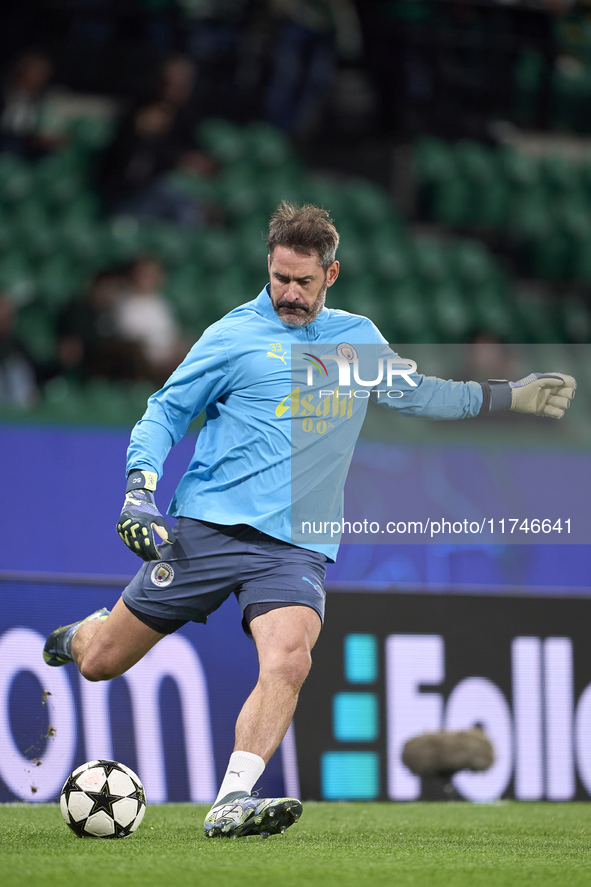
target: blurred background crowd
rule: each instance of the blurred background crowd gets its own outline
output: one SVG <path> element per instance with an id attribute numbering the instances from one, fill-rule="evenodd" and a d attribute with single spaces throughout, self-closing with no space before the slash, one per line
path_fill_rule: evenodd
<path id="1" fill-rule="evenodd" d="M 369 315 L 393 343 L 477 343 L 500 345 L 518 342 L 569 346 L 589 343 L 591 320 L 591 3 L 569 0 L 152 0 L 21 0 L 0 10 L 0 414 L 131 421 L 208 324 L 236 305 L 255 297 L 266 282 L 264 234 L 270 213 L 281 199 L 315 202 L 329 209 L 342 236 L 342 276 L 334 298 L 339 307 Z"/>

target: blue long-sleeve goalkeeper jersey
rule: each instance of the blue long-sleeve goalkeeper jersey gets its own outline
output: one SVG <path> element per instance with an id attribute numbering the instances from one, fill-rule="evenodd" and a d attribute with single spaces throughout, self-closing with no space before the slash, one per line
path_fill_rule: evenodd
<path id="1" fill-rule="evenodd" d="M 300 532 L 304 521 L 341 522 L 343 513 L 343 487 L 369 398 L 405 414 L 452 420 L 477 415 L 482 405 L 482 388 L 478 382 L 455 382 L 424 376 L 399 361 L 369 318 L 326 307 L 307 327 L 295 328 L 283 324 L 274 311 L 267 286 L 256 299 L 235 309 L 208 328 L 161 390 L 149 398 L 147 411 L 132 431 L 126 470 L 145 469 L 160 475 L 169 449 L 181 439 L 191 421 L 205 409 L 205 422 L 197 440 L 194 455 L 176 490 L 168 513 L 225 525 L 246 524 L 280 540 L 324 553 L 330 561 L 336 557 L 339 537 L 309 539 Z"/>

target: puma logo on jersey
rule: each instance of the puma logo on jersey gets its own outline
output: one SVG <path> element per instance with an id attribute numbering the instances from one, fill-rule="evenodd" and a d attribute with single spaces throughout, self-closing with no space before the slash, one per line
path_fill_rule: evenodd
<path id="1" fill-rule="evenodd" d="M 267 355 L 267 356 L 276 358 L 280 360 L 287 366 L 285 358 L 286 351 L 281 354 L 276 353 L 269 351 L 268 350 Z"/>

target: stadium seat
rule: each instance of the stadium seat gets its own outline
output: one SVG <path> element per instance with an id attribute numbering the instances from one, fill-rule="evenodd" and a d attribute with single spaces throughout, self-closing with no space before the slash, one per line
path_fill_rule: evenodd
<path id="1" fill-rule="evenodd" d="M 34 175 L 34 186 L 35 194 L 47 205 L 59 207 L 75 199 L 86 186 L 80 170 L 77 166 L 71 166 L 63 160 L 61 155 L 56 154 L 41 162 L 36 167 Z"/>
<path id="2" fill-rule="evenodd" d="M 197 136 L 200 142 L 213 158 L 223 165 L 236 162 L 245 156 L 247 141 L 241 128 L 235 124 L 221 118 L 209 118 L 201 123 L 197 130 Z"/>
<path id="3" fill-rule="evenodd" d="M 557 227 L 546 234 L 539 235 L 533 239 L 530 246 L 531 266 L 532 276 L 548 280 L 558 281 L 566 279 L 570 275 L 569 260 L 571 249 L 571 242 L 568 236 L 564 231 Z"/>
<path id="4" fill-rule="evenodd" d="M 437 334 L 433 323 L 432 316 L 422 292 L 412 281 L 400 283 L 391 289 L 388 308 L 391 318 L 391 325 L 393 329 L 393 340 L 400 342 L 418 343 L 423 342 L 428 343 L 437 341 Z"/>
<path id="5" fill-rule="evenodd" d="M 344 200 L 344 212 L 365 232 L 368 227 L 377 227 L 397 218 L 394 208 L 385 191 L 372 183 L 362 179 L 357 179 L 347 183 L 341 190 Z"/>
<path id="6" fill-rule="evenodd" d="M 84 388 L 85 406 L 87 413 L 91 416 L 94 423 L 115 425 L 129 422 L 129 403 L 124 386 L 101 378 L 94 378 L 89 381 Z"/>
<path id="7" fill-rule="evenodd" d="M 470 297 L 473 308 L 475 332 L 488 333 L 506 342 L 521 342 L 524 336 L 520 317 L 500 290 L 498 284 L 491 279 L 471 286 Z"/>
<path id="8" fill-rule="evenodd" d="M 508 183 L 500 177 L 495 179 L 485 188 L 476 192 L 474 203 L 475 208 L 474 215 L 475 223 L 482 228 L 495 231 L 505 228 L 508 219 L 511 196 L 511 190 Z"/>
<path id="9" fill-rule="evenodd" d="M 67 132 L 70 143 L 75 151 L 82 153 L 90 153 L 99 151 L 107 146 L 113 135 L 116 122 L 107 118 L 95 116 L 76 117 L 68 123 Z"/>
<path id="10" fill-rule="evenodd" d="M 242 161 L 226 168 L 216 183 L 216 196 L 217 200 L 228 214 L 232 220 L 240 220 L 261 210 L 264 198 L 264 185 L 262 190 L 260 177 L 251 163 Z"/>
<path id="11" fill-rule="evenodd" d="M 251 123 L 244 131 L 246 153 L 259 166 L 263 168 L 270 168 L 280 167 L 293 162 L 293 152 L 288 138 L 282 130 L 268 123 L 262 122 Z"/>
<path id="12" fill-rule="evenodd" d="M 335 221 L 338 230 L 348 219 L 345 201 L 345 196 L 338 180 L 317 174 L 308 176 L 305 180 L 302 187 L 302 195 L 306 201 L 326 209 Z"/>
<path id="13" fill-rule="evenodd" d="M 537 121 L 539 99 L 546 67 L 546 60 L 541 52 L 526 46 L 520 50 L 514 69 L 515 90 L 513 107 L 517 118 L 521 125 L 532 127 Z"/>
<path id="14" fill-rule="evenodd" d="M 213 270 L 227 268 L 232 262 L 236 254 L 236 240 L 234 235 L 226 229 L 213 227 L 205 229 L 196 236 L 196 248 L 199 252 L 201 261 L 206 268 Z"/>
<path id="15" fill-rule="evenodd" d="M 449 144 L 440 139 L 429 137 L 418 139 L 414 146 L 413 156 L 415 172 L 420 183 L 428 186 L 440 183 L 454 177 L 456 173 L 455 161 L 453 149 Z"/>
<path id="16" fill-rule="evenodd" d="M 581 185 L 579 171 L 579 165 L 563 155 L 551 154 L 542 159 L 540 167 L 542 181 L 552 195 L 578 195 Z"/>
<path id="17" fill-rule="evenodd" d="M 527 293 L 521 292 L 515 300 L 515 314 L 519 321 L 524 332 L 523 341 L 527 343 L 550 343 L 558 341 L 560 331 L 551 316 L 551 307 L 544 293 L 532 291 Z"/>
<path id="18" fill-rule="evenodd" d="M 522 152 L 509 147 L 499 149 L 499 161 L 502 175 L 504 176 L 511 188 L 516 188 L 518 189 L 532 187 L 538 184 L 540 180 L 540 172 L 538 160 L 534 156 L 529 156 Z"/>
<path id="19" fill-rule="evenodd" d="M 562 330 L 564 340 L 587 345 L 591 339 L 591 312 L 588 305 L 580 297 L 574 296 L 558 298 L 557 311 L 557 320 Z"/>
<path id="20" fill-rule="evenodd" d="M 60 231 L 47 219 L 45 224 L 41 224 L 34 228 L 30 229 L 22 240 L 23 244 L 26 248 L 27 254 L 34 260 L 42 258 L 46 258 L 53 254 L 58 250 L 64 248 L 64 244 L 60 240 Z"/>
<path id="21" fill-rule="evenodd" d="M 105 229 L 104 225 L 88 222 L 77 221 L 72 218 L 62 219 L 57 233 L 61 247 L 71 257 L 96 269 L 109 263 L 110 257 L 105 254 Z"/>
<path id="22" fill-rule="evenodd" d="M 339 229 L 341 236 L 340 244 L 341 254 L 344 260 L 341 267 L 341 274 L 345 277 L 358 277 L 365 273 L 370 273 L 370 253 L 363 238 L 359 236 L 355 230 L 349 225 L 341 225 Z"/>
<path id="23" fill-rule="evenodd" d="M 471 209 L 473 198 L 470 186 L 467 180 L 457 174 L 452 177 L 440 182 L 434 190 L 431 203 L 433 219 L 440 224 L 452 227 L 460 227 L 471 221 Z"/>
<path id="24" fill-rule="evenodd" d="M 496 178 L 498 171 L 495 156 L 489 149 L 480 143 L 473 140 L 465 139 L 458 142 L 455 146 L 455 164 L 459 173 L 475 187 L 487 187 Z"/>
<path id="25" fill-rule="evenodd" d="M 197 242 L 198 234 L 192 231 L 180 230 L 175 224 L 163 221 L 154 220 L 153 222 L 142 222 L 142 228 L 145 245 L 147 249 L 157 255 L 167 266 L 174 267 L 180 264 L 196 259 Z"/>
<path id="26" fill-rule="evenodd" d="M 591 68 L 573 56 L 569 56 L 564 64 L 554 66 L 552 77 L 552 121 L 554 126 L 561 127 L 576 132 L 587 133 L 591 131 L 591 123 L 589 119 L 588 109 L 591 98 Z"/>
<path id="27" fill-rule="evenodd" d="M 12 215 L 12 221 L 18 233 L 19 242 L 24 243 L 42 227 L 48 227 L 50 224 L 50 220 L 44 204 L 35 196 L 31 195 L 17 203 L 14 208 Z"/>
<path id="28" fill-rule="evenodd" d="M 265 217 L 265 223 L 262 230 L 267 229 L 269 216 L 283 200 L 298 203 L 304 203 L 309 201 L 310 197 L 306 191 L 306 187 L 299 175 L 294 175 L 293 169 L 284 167 L 269 172 L 263 177 L 259 179 L 259 186 L 261 194 L 261 207 Z"/>
<path id="29" fill-rule="evenodd" d="M 460 290 L 448 281 L 433 286 L 430 294 L 433 310 L 433 317 L 437 328 L 438 340 L 451 343 L 462 342 L 474 325 L 474 312 L 470 310 Z"/>
<path id="30" fill-rule="evenodd" d="M 257 295 L 249 291 L 247 277 L 240 265 L 234 264 L 219 270 L 211 280 L 207 289 L 207 312 L 209 323 L 213 322 L 226 313 L 241 304 Z"/>
<path id="31" fill-rule="evenodd" d="M 138 220 L 130 216 L 116 216 L 107 221 L 102 248 L 104 252 L 106 264 L 128 261 L 132 260 L 144 251 L 149 251 L 150 239 L 148 226 L 144 228 Z"/>
<path id="32" fill-rule="evenodd" d="M 25 252 L 21 249 L 12 249 L 0 257 L 0 289 L 9 294 L 17 305 L 25 305 L 33 300 L 37 291 L 35 275 L 31 262 Z"/>
<path id="33" fill-rule="evenodd" d="M 17 314 L 16 331 L 18 335 L 26 345 L 34 359 L 41 364 L 48 364 L 56 357 L 56 342 L 54 317 L 45 306 L 39 303 L 34 303 L 20 309 Z"/>
<path id="34" fill-rule="evenodd" d="M 0 254 L 6 254 L 13 246 L 17 246 L 17 241 L 18 239 L 8 213 L 0 211 Z"/>
<path id="35" fill-rule="evenodd" d="M 408 279 L 412 272 L 412 256 L 408 244 L 401 240 L 393 240 L 385 244 L 378 240 L 374 240 L 370 247 L 370 260 L 380 279 L 389 283 L 397 283 Z"/>
<path id="36" fill-rule="evenodd" d="M 40 296 L 48 307 L 53 310 L 62 306 L 73 296 L 81 292 L 84 284 L 84 273 L 82 268 L 64 253 L 56 253 L 38 264 L 36 276 L 37 288 Z"/>
<path id="37" fill-rule="evenodd" d="M 266 275 L 267 254 L 266 233 L 268 225 L 268 216 L 262 213 L 245 218 L 239 226 L 235 228 L 235 243 L 236 255 L 240 258 L 240 263 L 247 273 L 260 277 L 261 274 Z"/>
<path id="38" fill-rule="evenodd" d="M 433 239 L 422 237 L 416 237 L 413 242 L 412 249 L 414 269 L 422 283 L 428 286 L 437 283 L 441 283 L 449 277 L 450 271 L 447 255 L 448 243 L 443 244 Z"/>
<path id="39" fill-rule="evenodd" d="M 0 156 L 0 200 L 4 203 L 16 203 L 31 194 L 34 184 L 32 166 L 16 156 L 6 154 Z"/>
<path id="40" fill-rule="evenodd" d="M 454 241 L 447 250 L 450 264 L 465 287 L 469 287 L 475 284 L 480 284 L 492 278 L 496 272 L 496 268 L 487 249 L 478 241 L 465 238 Z"/>
<path id="41" fill-rule="evenodd" d="M 195 264 L 184 263 L 169 274 L 165 287 L 165 292 L 181 322 L 188 325 L 192 328 L 198 327 L 201 323 L 205 324 L 204 318 L 208 312 L 209 288 L 198 268 Z"/>

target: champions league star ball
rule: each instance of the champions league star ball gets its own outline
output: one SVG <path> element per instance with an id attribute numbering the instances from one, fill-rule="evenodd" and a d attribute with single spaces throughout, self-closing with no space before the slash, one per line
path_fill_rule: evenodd
<path id="1" fill-rule="evenodd" d="M 146 808 L 146 801 L 143 785 L 135 773 L 123 764 L 108 760 L 95 760 L 84 764 L 73 771 L 64 784 L 60 797 L 60 808 L 65 822 L 78 837 L 111 838 L 124 838 L 133 833 L 141 824 Z"/>

